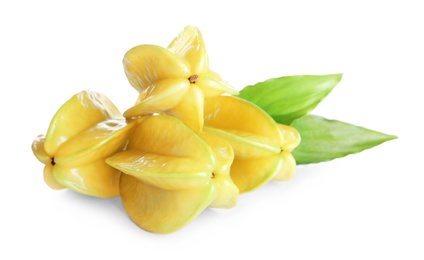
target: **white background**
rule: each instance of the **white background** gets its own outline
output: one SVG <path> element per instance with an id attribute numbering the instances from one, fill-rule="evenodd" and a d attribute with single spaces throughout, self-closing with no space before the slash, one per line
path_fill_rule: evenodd
<path id="1" fill-rule="evenodd" d="M 1 1 L 0 6 L 0 100 L 2 124 L 1 160 L 3 167 L 1 176 L 0 259 L 138 259 L 243 259 L 382 259 L 424 259 L 424 213 L 423 126 L 423 75 L 424 69 L 423 8 L 413 1 L 268 1 L 180 1 L 170 3 L 161 1 L 40 1 Z M 290 75 L 343 73 L 343 79 L 333 91 L 312 113 L 395 135 L 399 138 L 358 154 L 329 162 L 297 168 L 295 176 L 289 181 L 282 183 L 272 182 L 253 192 L 241 195 L 236 207 L 228 210 L 208 209 L 187 226 L 175 233 L 164 235 L 148 233 L 130 222 L 118 199 L 98 199 L 80 195 L 68 190 L 54 191 L 44 184 L 42 175 L 43 167 L 32 154 L 31 143 L 37 135 L 45 132 L 52 117 L 61 104 L 82 89 L 91 89 L 104 93 L 124 112 L 136 100 L 136 92 L 126 80 L 121 63 L 124 53 L 133 46 L 146 43 L 166 46 L 188 24 L 196 25 L 202 31 L 209 55 L 211 68 L 239 89 L 247 85 L 270 78 Z"/>

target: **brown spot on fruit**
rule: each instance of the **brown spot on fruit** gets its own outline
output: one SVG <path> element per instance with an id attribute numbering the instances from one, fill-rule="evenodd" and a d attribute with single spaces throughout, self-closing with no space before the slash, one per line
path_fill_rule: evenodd
<path id="1" fill-rule="evenodd" d="M 195 84 L 197 79 L 198 79 L 199 76 L 196 74 L 192 75 L 188 78 L 188 79 L 191 84 Z"/>

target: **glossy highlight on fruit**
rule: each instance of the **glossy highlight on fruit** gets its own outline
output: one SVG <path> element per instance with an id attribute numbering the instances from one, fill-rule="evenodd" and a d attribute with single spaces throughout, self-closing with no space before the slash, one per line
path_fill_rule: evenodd
<path id="1" fill-rule="evenodd" d="M 32 150 L 37 159 L 45 164 L 44 173 L 45 182 L 53 189 L 68 188 L 87 195 L 106 198 L 119 196 L 119 183 L 120 171 L 105 164 L 104 159 L 124 148 L 133 124 L 128 124 L 111 101 L 105 95 L 92 91 L 83 91 L 76 94 L 64 104 L 60 108 L 53 117 L 46 135 L 39 135 L 32 144 Z"/>
<path id="2" fill-rule="evenodd" d="M 257 106 L 250 102 L 233 96 L 220 96 L 213 98 L 207 99 L 205 103 L 205 124 L 204 131 L 208 133 L 215 134 L 229 142 L 233 146 L 235 158 L 230 170 L 231 177 L 241 193 L 254 190 L 260 187 L 272 179 L 277 180 L 287 180 L 294 174 L 295 162 L 290 153 L 300 142 L 300 137 L 294 128 L 276 123 L 270 116 Z"/>
<path id="3" fill-rule="evenodd" d="M 112 156 L 105 161 L 110 165 L 123 172 L 120 182 L 120 193 L 125 210 L 133 221 L 142 228 L 151 232 L 160 233 L 171 233 L 186 225 L 212 203 L 217 196 L 217 183 L 213 181 L 215 168 L 217 163 L 213 151 L 207 143 L 177 118 L 166 115 L 145 116 L 138 120 L 136 128 L 129 140 L 127 149 Z"/>
<path id="4" fill-rule="evenodd" d="M 216 73 L 209 69 L 209 62 L 202 35 L 198 28 L 193 26 L 187 26 L 171 43 L 167 48 L 155 45 L 146 44 L 133 47 L 125 55 L 123 62 L 126 75 L 131 85 L 139 92 L 139 96 L 134 106 L 125 111 L 124 116 L 128 118 L 133 118 L 154 113 L 167 113 L 180 119 L 196 132 L 200 133 L 203 126 L 203 113 L 204 99 L 217 96 L 226 93 L 232 95 L 239 93 Z"/>
<path id="5" fill-rule="evenodd" d="M 234 207 L 237 203 L 238 199 L 239 191 L 237 187 L 233 181 L 230 176 L 230 169 L 232 164 L 234 160 L 234 152 L 232 146 L 228 142 L 216 135 L 203 132 L 199 135 L 212 149 L 216 162 L 215 167 L 213 170 L 212 182 L 216 183 L 217 187 L 217 197 L 208 207 L 215 208 L 230 208 Z"/>
<path id="6" fill-rule="evenodd" d="M 53 189 L 67 188 L 85 195 L 106 198 L 120 196 L 124 210 L 136 225 L 149 232 L 163 234 L 176 232 L 187 225 L 205 210 L 230 209 L 237 205 L 240 194 L 256 190 L 271 181 L 288 181 L 294 174 L 300 148 L 303 162 L 310 160 L 308 147 L 299 146 L 302 139 L 298 129 L 311 145 L 312 137 L 319 136 L 321 144 L 329 135 L 320 131 L 310 131 L 310 125 L 317 125 L 324 129 L 339 123 L 312 116 L 299 120 L 296 116 L 311 108 L 311 97 L 316 96 L 310 87 L 320 88 L 320 77 L 304 76 L 297 80 L 278 78 L 247 87 L 241 94 L 209 68 L 209 60 L 201 32 L 196 26 L 186 26 L 167 48 L 151 44 L 138 45 L 125 52 L 123 62 L 125 74 L 130 84 L 137 92 L 135 104 L 131 104 L 122 115 L 118 108 L 104 95 L 95 91 L 85 90 L 74 95 L 60 107 L 53 117 L 46 133 L 36 137 L 32 144 L 32 150 L 36 158 L 44 164 L 44 181 Z M 279 109 L 282 103 L 284 108 L 292 104 L 299 106 L 290 108 L 289 118 L 283 118 L 287 113 Z M 342 124 L 343 133 L 351 131 L 352 127 Z M 277 113 L 278 117 L 272 117 L 265 108 Z M 343 136 L 337 130 L 334 134 L 339 141 Z M 328 85 L 325 89 L 334 87 L 335 81 Z M 305 102 L 298 105 L 294 97 Z M 291 90 L 293 95 L 280 96 Z M 296 81 L 303 86 L 294 88 Z M 320 94 L 314 102 L 323 98 Z M 274 93 L 270 97 L 265 93 Z M 361 145 L 355 149 L 363 149 Z"/>

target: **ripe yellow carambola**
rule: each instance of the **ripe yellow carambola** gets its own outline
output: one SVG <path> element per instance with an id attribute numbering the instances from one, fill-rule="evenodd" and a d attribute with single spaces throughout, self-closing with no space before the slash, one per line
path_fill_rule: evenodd
<path id="1" fill-rule="evenodd" d="M 221 138 L 215 135 L 202 132 L 200 136 L 212 149 L 216 162 L 215 167 L 213 171 L 213 176 L 212 181 L 216 183 L 217 187 L 217 198 L 213 200 L 209 207 L 214 208 L 230 208 L 234 207 L 237 203 L 238 199 L 239 191 L 237 187 L 230 177 L 230 168 L 234 160 L 234 152 L 232 146 L 228 142 Z"/>
<path id="2" fill-rule="evenodd" d="M 129 140 L 127 150 L 118 153 L 105 160 L 110 166 L 123 171 L 120 182 L 120 192 L 124 208 L 134 222 L 143 229 L 156 233 L 171 233 L 186 225 L 207 207 L 222 207 L 226 208 L 234 206 L 237 200 L 238 193 L 236 187 L 229 177 L 228 170 L 233 158 L 231 146 L 223 140 L 206 134 L 201 137 L 176 118 L 168 115 L 144 116 L 137 120 L 137 125 Z"/>
<path id="3" fill-rule="evenodd" d="M 108 157 L 124 148 L 131 130 L 133 123 L 127 124 L 122 115 L 111 101 L 105 95 L 92 91 L 82 91 L 74 96 L 61 106 L 52 119 L 46 135 L 39 135 L 32 144 L 32 149 L 37 159 L 45 164 L 44 173 L 45 182 L 53 189 L 68 188 L 84 194 L 103 198 L 119 196 L 119 182 L 120 172 L 106 164 L 104 160 Z"/>
<path id="4" fill-rule="evenodd" d="M 46 135 L 39 135 L 32 144 L 34 155 L 45 165 L 44 176 L 46 183 L 53 189 L 68 188 L 87 195 L 106 198 L 120 195 L 125 210 L 133 221 L 143 229 L 156 233 L 172 233 L 185 226 L 206 208 L 232 208 L 237 204 L 239 193 L 255 190 L 270 180 L 287 180 L 293 175 L 296 164 L 291 152 L 301 141 L 297 131 L 292 127 L 276 123 L 266 112 L 252 103 L 234 96 L 238 93 L 216 73 L 210 70 L 202 35 L 196 27 L 188 26 L 165 48 L 154 45 L 141 45 L 128 50 L 123 60 L 126 76 L 131 84 L 139 93 L 136 103 L 122 115 L 111 101 L 102 94 L 92 91 L 83 91 L 75 95 L 59 108 L 51 122 Z"/>
<path id="5" fill-rule="evenodd" d="M 130 118 L 153 113 L 166 113 L 180 119 L 199 134 L 203 126 L 203 113 L 204 99 L 217 96 L 226 93 L 234 95 L 238 93 L 216 73 L 209 69 L 209 62 L 201 32 L 195 26 L 188 26 L 172 41 L 167 49 L 156 45 L 140 45 L 132 48 L 125 54 L 123 62 L 126 75 L 130 83 L 139 93 L 135 106 L 125 111 L 124 116 Z"/>
<path id="6" fill-rule="evenodd" d="M 232 179 L 237 186 L 240 192 L 250 191 L 258 188 L 267 182 L 272 179 L 279 180 L 287 180 L 293 175 L 295 166 L 295 161 L 290 152 L 300 143 L 300 137 L 295 129 L 291 127 L 278 124 L 264 111 L 260 108 L 252 103 L 234 96 L 220 96 L 207 99 L 205 103 L 205 124 L 204 131 L 208 133 L 216 135 L 228 141 L 233 146 L 235 158 L 230 170 L 230 174 Z"/>

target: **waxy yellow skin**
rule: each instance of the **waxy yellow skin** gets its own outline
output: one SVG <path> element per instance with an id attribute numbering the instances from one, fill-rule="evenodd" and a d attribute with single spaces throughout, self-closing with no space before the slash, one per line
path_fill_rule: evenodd
<path id="1" fill-rule="evenodd" d="M 216 167 L 216 161 L 213 151 L 207 143 L 177 118 L 166 115 L 144 116 L 137 120 L 137 125 L 129 140 L 127 149 L 112 156 L 105 161 L 110 165 L 122 171 L 122 176 L 120 182 L 120 193 L 124 208 L 132 220 L 139 226 L 148 231 L 156 233 L 170 233 L 180 229 L 191 221 L 217 198 L 218 186 L 213 180 L 213 172 Z"/>
<path id="2" fill-rule="evenodd" d="M 45 135 L 39 135 L 32 144 L 32 150 L 37 159 L 44 164 L 44 181 L 53 189 L 68 188 L 87 195 L 104 198 L 121 196 L 124 209 L 135 224 L 149 232 L 165 234 L 175 232 L 189 223 L 206 208 L 232 208 L 237 204 L 239 193 L 255 190 L 271 180 L 285 181 L 291 178 L 294 173 L 296 163 L 291 153 L 300 143 L 299 133 L 292 127 L 276 123 L 266 112 L 252 103 L 234 96 L 239 94 L 215 72 L 209 69 L 209 62 L 202 35 L 196 26 L 188 26 L 175 38 L 167 48 L 147 44 L 134 47 L 125 54 L 123 61 L 125 73 L 130 83 L 138 92 L 137 102 L 122 115 L 111 101 L 102 94 L 92 91 L 83 91 L 73 96 L 55 114 Z"/>
<path id="3" fill-rule="evenodd" d="M 154 45 L 140 45 L 131 49 L 125 54 L 123 62 L 126 75 L 130 83 L 139 93 L 136 105 L 125 111 L 124 116 L 128 118 L 133 118 L 143 115 L 155 113 L 167 113 L 180 119 L 196 132 L 200 133 L 203 126 L 203 115 L 204 99 L 217 96 L 226 93 L 234 95 L 238 93 L 216 73 L 209 69 L 209 62 L 201 32 L 195 26 L 188 26 L 175 38 L 167 48 Z"/>
<path id="4" fill-rule="evenodd" d="M 204 112 L 205 120 L 204 132 L 216 135 L 224 139 L 230 143 L 234 150 L 234 161 L 231 166 L 230 173 L 232 179 L 241 193 L 254 190 L 271 180 L 287 180 L 293 175 L 296 163 L 290 152 L 300 143 L 300 136 L 294 128 L 278 124 L 264 111 L 252 103 L 234 96 L 220 96 L 213 98 L 207 99 L 205 103 L 205 108 Z"/>
<path id="5" fill-rule="evenodd" d="M 45 182 L 53 189 L 59 189 L 68 188 L 83 194 L 105 198 L 119 196 L 119 185 L 120 171 L 109 166 L 105 163 L 104 159 L 121 150 L 125 147 L 133 123 L 128 124 L 115 106 L 105 95 L 92 91 L 82 91 L 74 96 L 65 103 L 61 107 L 53 117 L 46 135 L 39 135 L 32 144 L 32 149 L 37 159 L 45 164 L 44 175 Z"/>
<path id="6" fill-rule="evenodd" d="M 238 188 L 233 181 L 230 176 L 230 172 L 231 166 L 234 160 L 234 152 L 232 146 L 226 141 L 222 138 L 216 135 L 204 132 L 199 135 L 212 149 L 216 162 L 215 167 L 213 170 L 213 175 L 212 182 L 216 183 L 217 187 L 217 196 L 208 207 L 213 208 L 232 208 L 237 204 L 239 192 Z"/>

